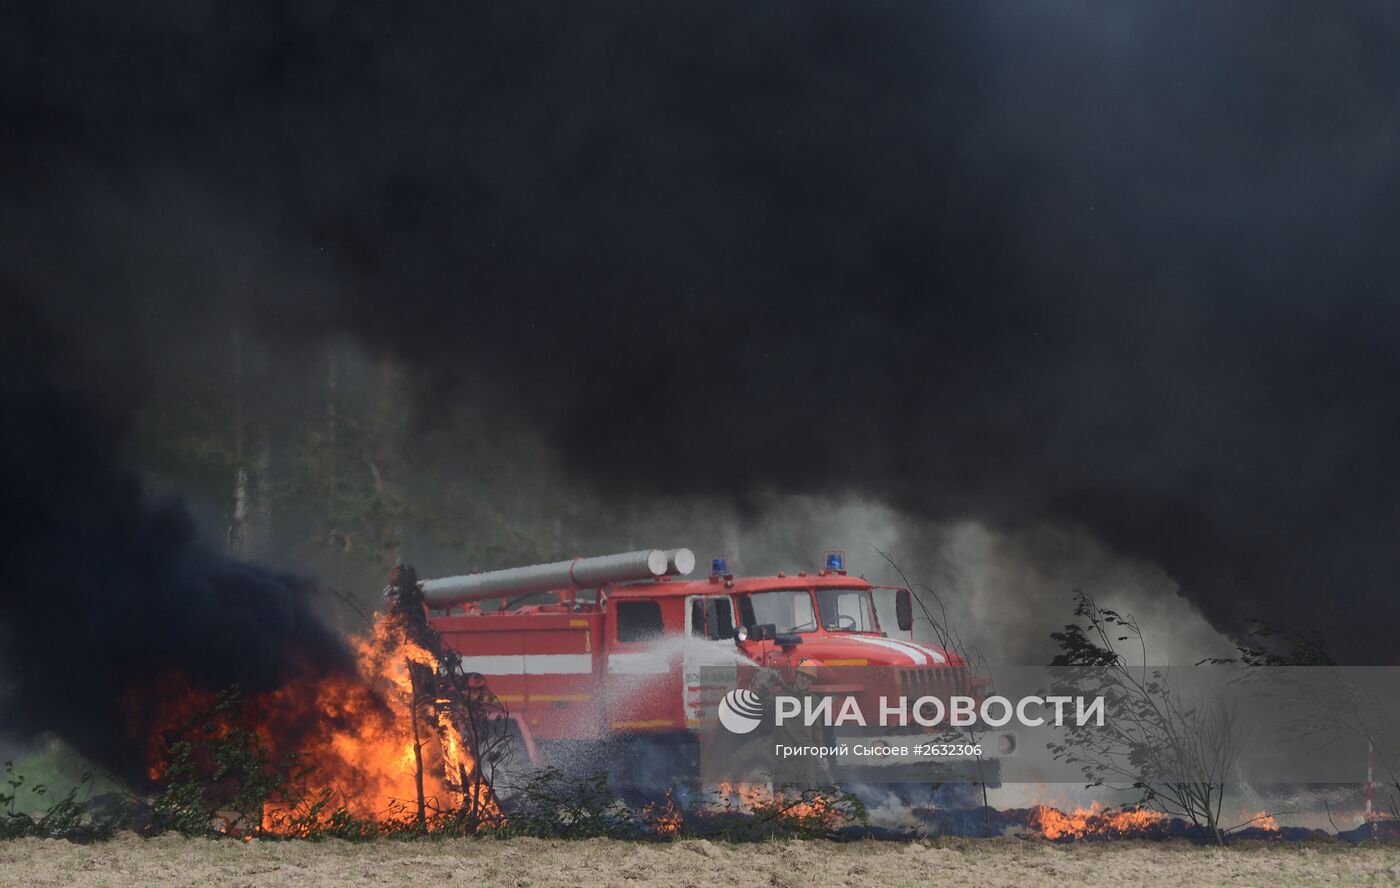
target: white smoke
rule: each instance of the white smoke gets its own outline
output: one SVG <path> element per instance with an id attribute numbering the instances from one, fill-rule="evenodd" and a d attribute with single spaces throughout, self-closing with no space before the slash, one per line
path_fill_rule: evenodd
<path id="1" fill-rule="evenodd" d="M 1083 528 L 1044 525 L 1004 533 L 971 521 L 942 524 L 916 520 L 869 500 L 784 495 L 766 500 L 758 511 L 746 517 L 719 503 L 687 511 L 694 525 L 687 536 L 674 515 L 655 515 L 656 525 L 674 527 L 681 544 L 695 546 L 703 569 L 709 554 L 724 554 L 737 576 L 819 570 L 824 550 L 843 549 L 850 573 L 883 584 L 913 583 L 929 612 L 994 665 L 1044 665 L 1057 652 L 1050 634 L 1072 621 L 1075 590 L 1091 593 L 1100 604 L 1136 618 L 1146 638 L 1146 659 L 1153 665 L 1187 665 L 1211 656 L 1228 656 L 1234 651 L 1230 640 L 1211 627 L 1160 566 L 1113 554 Z M 936 632 L 916 607 L 916 637 L 935 643 Z M 893 613 L 880 613 L 882 623 L 893 633 Z M 1133 662 L 1141 661 L 1143 650 L 1124 651 Z"/>

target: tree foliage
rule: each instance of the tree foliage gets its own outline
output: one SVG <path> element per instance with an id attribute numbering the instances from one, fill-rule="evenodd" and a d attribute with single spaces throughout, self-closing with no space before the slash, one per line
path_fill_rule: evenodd
<path id="1" fill-rule="evenodd" d="M 1236 763 L 1242 741 L 1233 706 L 1222 697 L 1193 701 L 1171 686 L 1166 670 L 1149 667 L 1144 633 L 1131 617 L 1099 606 L 1090 595 L 1076 591 L 1075 617 L 1080 620 L 1051 635 L 1061 648 L 1050 664 L 1054 684 L 1051 693 L 1070 696 L 1100 696 L 1104 699 L 1105 724 L 1066 724 L 1062 741 L 1049 745 L 1054 758 L 1079 766 L 1088 785 L 1140 791 L 1139 803 L 1190 821 L 1217 842 L 1223 841 L 1220 819 L 1225 785 Z M 1140 655 L 1143 665 L 1135 667 L 1124 650 Z"/>
<path id="2" fill-rule="evenodd" d="M 1254 685 L 1258 692 L 1293 715 L 1281 726 L 1287 736 L 1320 749 L 1346 738 L 1364 743 L 1378 782 L 1391 788 L 1391 812 L 1400 817 L 1395 795 L 1400 794 L 1400 724 L 1396 723 L 1392 694 L 1377 689 L 1383 682 L 1362 680 L 1358 670 L 1339 667 L 1320 632 L 1295 629 L 1267 620 L 1254 620 L 1247 635 L 1237 643 L 1237 657 L 1212 659 L 1207 662 L 1233 668 L 1239 682 Z"/>

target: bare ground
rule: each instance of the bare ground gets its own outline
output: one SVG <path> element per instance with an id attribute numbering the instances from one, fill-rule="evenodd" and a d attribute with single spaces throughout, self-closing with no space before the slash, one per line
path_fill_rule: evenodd
<path id="1" fill-rule="evenodd" d="M 673 888 L 820 888 L 824 886 L 905 886 L 954 885 L 1070 888 L 1079 885 L 1217 886 L 1276 888 L 1307 885 L 1400 886 L 1400 847 L 1333 844 L 1257 844 L 1218 849 L 1173 842 L 1100 842 L 1065 846 L 1015 839 L 835 843 L 798 841 L 734 845 L 697 840 L 657 844 L 594 840 L 567 842 L 530 839 L 404 842 L 251 842 L 192 840 L 169 836 L 148 840 L 126 835 L 109 842 L 78 846 L 64 841 L 27 839 L 0 843 L 0 885 L 45 886 L 195 885 L 204 888 L 283 885 L 342 886 L 376 885 L 565 886 L 599 888 L 624 884 Z"/>

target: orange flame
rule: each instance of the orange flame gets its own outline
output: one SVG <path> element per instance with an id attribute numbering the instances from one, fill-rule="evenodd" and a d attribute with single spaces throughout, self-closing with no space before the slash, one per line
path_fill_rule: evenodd
<path id="1" fill-rule="evenodd" d="M 1279 826 L 1276 818 L 1264 811 L 1251 814 L 1247 812 L 1242 817 L 1243 822 L 1242 827 L 1258 829 L 1275 832 L 1279 830 Z"/>
<path id="2" fill-rule="evenodd" d="M 834 827 L 844 816 L 841 810 L 828 799 L 822 796 L 806 798 L 799 792 L 776 790 L 766 783 L 741 783 L 721 782 L 715 785 L 715 807 L 735 809 L 752 814 L 777 811 L 783 817 L 812 821 Z"/>
<path id="3" fill-rule="evenodd" d="M 303 801 L 267 805 L 260 826 L 263 833 L 294 834 L 311 832 L 324 817 L 307 800 L 330 799 L 327 809 L 341 808 L 354 817 L 378 825 L 403 824 L 417 808 L 419 760 L 422 764 L 422 795 L 427 812 L 459 811 L 466 801 L 464 786 L 471 786 L 478 765 L 446 709 L 421 700 L 415 705 L 410 663 L 436 674 L 438 664 L 432 653 L 409 638 L 399 618 L 381 616 L 367 634 L 350 639 L 357 667 L 353 674 L 307 675 L 287 682 L 277 690 L 249 695 L 243 704 L 257 737 L 275 757 L 295 753 L 298 767 L 306 771 Z M 194 689 L 177 675 L 162 681 L 162 690 L 183 684 L 183 693 L 158 694 L 157 729 L 148 735 L 149 776 L 158 780 L 169 766 L 164 744 L 175 728 L 213 703 L 214 694 Z M 472 807 L 483 820 L 501 820 L 500 807 L 489 788 L 477 788 Z M 248 828 L 229 823 L 226 832 L 247 833 Z"/>
<path id="4" fill-rule="evenodd" d="M 1166 819 L 1164 814 L 1144 809 L 1110 810 L 1097 801 L 1091 803 L 1089 808 L 1077 807 L 1073 812 L 1067 813 L 1053 807 L 1038 805 L 1031 808 L 1026 821 L 1030 827 L 1039 831 L 1044 838 L 1052 839 L 1118 836 L 1145 833 Z"/>
<path id="5" fill-rule="evenodd" d="M 657 835 L 677 835 L 680 831 L 683 824 L 683 817 L 675 803 L 672 790 L 668 789 L 661 800 L 647 804 L 642 811 L 642 818 Z"/>

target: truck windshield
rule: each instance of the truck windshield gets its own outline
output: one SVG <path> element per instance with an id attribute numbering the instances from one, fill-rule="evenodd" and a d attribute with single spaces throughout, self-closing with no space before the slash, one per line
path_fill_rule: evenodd
<path id="1" fill-rule="evenodd" d="M 823 626 L 829 631 L 870 632 L 879 631 L 874 615 L 869 591 L 864 589 L 828 588 L 818 588 L 816 592 L 817 603 Z"/>
<path id="2" fill-rule="evenodd" d="M 818 628 L 810 594 L 807 590 L 779 590 L 752 594 L 749 598 L 755 625 L 774 624 L 780 633 L 812 631 Z"/>

